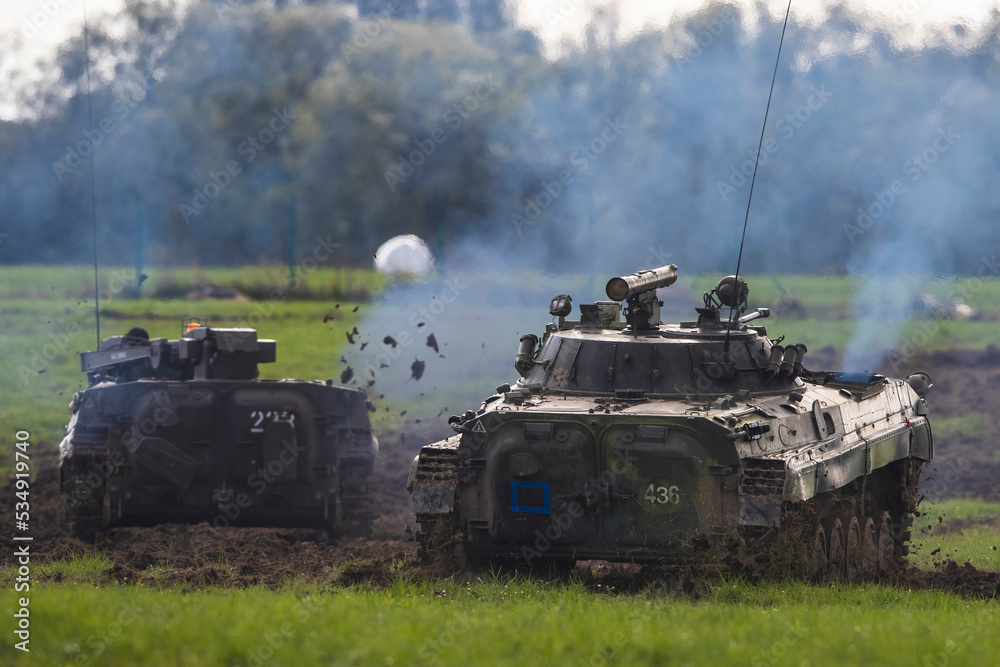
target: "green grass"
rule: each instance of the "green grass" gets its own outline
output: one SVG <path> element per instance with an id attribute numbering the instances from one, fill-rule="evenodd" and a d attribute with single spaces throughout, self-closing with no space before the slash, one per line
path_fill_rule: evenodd
<path id="1" fill-rule="evenodd" d="M 65 312 L 73 307 L 73 301 L 19 301 L 0 302 L 3 319 L 4 341 L 0 349 L 0 364 L 5 369 L 6 381 L 0 385 L 0 421 L 12 430 L 26 429 L 31 433 L 33 445 L 41 443 L 50 451 L 61 438 L 69 413 L 67 406 L 74 392 L 86 387 L 86 377 L 80 370 L 79 352 L 96 349 L 92 321 Z M 309 301 L 305 302 L 252 303 L 138 300 L 114 302 L 114 316 L 102 317 L 102 337 L 123 333 L 133 326 L 142 326 L 154 337 L 180 337 L 181 316 L 194 313 L 207 316 L 208 323 L 218 326 L 254 326 L 260 337 L 278 339 L 277 362 L 260 367 L 261 378 L 333 379 L 339 382 L 342 366 L 339 362 L 340 350 L 346 343 L 345 333 L 353 328 L 362 312 L 352 312 L 355 305 L 345 301 L 338 309 L 331 303 Z M 0 472 L 5 470 L 6 461 L 0 463 Z"/>
<path id="2" fill-rule="evenodd" d="M 344 366 L 339 362 L 347 336 L 365 313 L 365 298 L 386 285 L 385 279 L 371 271 L 326 267 L 300 272 L 297 290 L 289 290 L 287 266 L 207 269 L 149 267 L 143 295 L 168 295 L 172 298 L 127 299 L 135 270 L 129 267 L 101 267 L 102 287 L 109 290 L 102 302 L 102 337 L 123 332 L 134 325 L 143 326 L 155 337 L 178 337 L 182 315 L 197 315 L 217 326 L 255 326 L 261 336 L 278 340 L 278 363 L 261 366 L 262 378 L 339 379 Z M 0 385 L 0 422 L 12 430 L 27 429 L 43 454 L 52 457 L 69 415 L 66 407 L 74 392 L 84 387 L 85 377 L 79 370 L 79 352 L 95 349 L 92 267 L 0 266 L 1 363 L 7 380 Z M 547 319 L 542 302 L 535 308 L 490 305 L 469 316 L 481 331 L 442 350 L 448 358 L 428 365 L 425 381 L 403 385 L 388 412 L 381 410 L 372 420 L 379 429 L 398 424 L 400 412 L 435 414 L 445 405 L 451 414 L 476 406 L 487 391 L 515 375 L 509 364 L 490 372 L 490 382 L 485 381 L 479 340 L 489 337 L 494 358 L 500 349 L 514 349 L 517 337 L 510 329 L 539 330 Z M 776 283 L 806 306 L 809 319 L 795 319 L 791 313 L 766 320 L 772 337 L 783 333 L 790 342 L 803 342 L 814 351 L 830 345 L 842 351 L 855 333 L 857 324 L 845 315 L 853 294 L 866 284 L 858 277 L 779 276 Z M 984 321 L 944 321 L 920 350 L 953 348 L 982 349 L 995 342 L 995 321 L 1000 313 L 1000 280 L 987 280 L 967 300 L 983 311 Z M 477 280 L 510 286 L 512 291 L 536 289 L 541 278 L 553 285 L 553 291 L 595 282 L 585 275 L 545 276 L 525 273 L 512 276 L 477 276 Z M 198 284 L 236 287 L 258 297 L 252 301 L 189 301 L 181 297 Z M 750 276 L 752 305 L 776 305 L 781 295 L 770 276 Z M 682 273 L 677 285 L 697 295 L 715 285 L 718 276 L 689 276 Z M 929 280 L 922 290 L 945 295 L 964 282 L 953 278 Z M 401 358 L 402 382 L 414 357 L 428 355 L 420 338 Z M 945 420 L 934 428 L 981 434 L 984 425 Z M 926 323 L 914 320 L 902 334 L 911 341 Z M 580 303 L 600 294 L 576 294 Z M 408 331 L 418 339 L 423 331 Z M 10 465 L 0 461 L 0 473 Z"/>
<path id="3" fill-rule="evenodd" d="M 800 583 L 715 582 L 699 601 L 671 594 L 669 582 L 637 594 L 596 593 L 578 583 L 513 578 L 447 579 L 432 583 L 396 582 L 388 591 L 291 582 L 282 590 L 174 590 L 114 584 L 105 556 L 78 556 L 34 565 L 31 595 L 32 657 L 36 664 L 123 664 L 180 665 L 313 664 L 718 664 L 991 664 L 1000 650 L 995 602 L 968 601 L 946 593 L 908 590 L 880 585 L 818 587 Z M 151 270 L 142 294 L 171 297 L 131 299 L 110 280 L 126 281 L 128 270 L 102 269 L 102 278 L 111 295 L 102 301 L 104 337 L 141 325 L 155 337 L 178 337 L 181 316 L 195 314 L 219 326 L 254 326 L 262 336 L 278 339 L 278 363 L 261 366 L 263 378 L 339 379 L 345 336 L 365 313 L 365 297 L 385 284 L 371 272 L 319 268 L 290 292 L 285 267 Z M 77 352 L 94 349 L 91 268 L 0 267 L 0 359 L 8 379 L 0 385 L 0 421 L 8 431 L 27 429 L 32 433 L 33 459 L 54 458 L 72 393 L 85 385 Z M 953 531 L 919 532 L 943 520 L 1000 516 L 1000 503 L 951 500 L 924 507 L 915 527 L 913 563 L 927 568 L 946 558 L 999 570 L 1000 527 L 988 521 Z M 779 317 L 768 325 L 772 332 L 814 347 L 846 345 L 856 326 L 846 316 L 859 279 L 781 276 L 778 281 L 807 307 L 809 320 Z M 924 349 L 981 348 L 994 342 L 1000 281 L 988 281 L 966 301 L 983 312 L 986 322 L 945 322 Z M 543 303 L 534 311 L 493 308 L 478 323 L 517 344 L 508 323 L 519 319 L 544 324 Z M 200 283 L 233 286 L 258 298 L 250 302 L 183 300 L 184 293 Z M 935 420 L 937 435 L 987 435 L 989 422 L 973 415 Z M 481 369 L 466 363 L 453 383 L 467 400 L 450 406 L 455 413 L 478 404 Z M 767 276 L 750 276 L 753 305 L 775 305 L 779 291 Z M 10 627 L 16 601 L 14 569 L 0 572 L 5 617 Z M 398 405 L 372 416 L 376 429 L 401 429 Z M 715 285 L 718 276 L 682 276 L 679 283 L 698 295 Z M 449 363 L 459 362 L 479 349 L 479 340 L 447 348 Z M 17 653 L 10 640 L 0 643 L 0 662 L 11 663 Z M 522 275 L 507 278 L 515 287 L 531 289 L 538 276 Z M 926 291 L 945 295 L 956 280 L 931 281 Z M 164 565 L 153 565 L 147 571 L 156 581 Z M 440 396 L 430 394 L 417 400 L 440 404 Z M 582 284 L 585 276 L 566 276 L 567 283 Z M 903 335 L 920 330 L 917 321 Z"/>
<path id="4" fill-rule="evenodd" d="M 969 562 L 978 569 L 1000 570 L 1000 503 L 965 499 L 946 499 L 937 501 L 924 501 L 918 508 L 922 515 L 915 519 L 912 533 L 910 562 L 920 567 L 929 568 L 948 559 L 961 563 Z M 961 527 L 948 524 L 957 520 L 975 520 Z"/>
<path id="5" fill-rule="evenodd" d="M 963 600 L 945 593 L 909 591 L 884 586 L 823 588 L 791 583 L 756 586 L 737 581 L 720 582 L 698 602 L 657 591 L 628 596 L 591 592 L 580 585 L 510 578 L 481 581 L 449 581 L 427 584 L 400 581 L 387 590 L 302 588 L 273 591 L 259 589 L 184 592 L 124 586 L 44 585 L 31 590 L 32 658 L 38 664 L 244 665 L 249 664 L 302 665 L 325 664 L 363 665 L 584 664 L 921 664 L 943 655 L 952 664 L 990 664 L 1000 649 L 995 603 Z M 0 659 L 11 661 L 16 653 L 10 642 L 0 643 Z M 14 594 L 4 597 L 6 618 L 14 612 Z"/>
<path id="6" fill-rule="evenodd" d="M 0 384 L 0 421 L 8 430 L 29 430 L 36 454 L 53 458 L 69 414 L 67 406 L 74 392 L 86 387 L 86 376 L 80 372 L 79 352 L 96 349 L 92 294 L 92 275 L 77 267 L 0 267 L 0 335 L 0 367 L 4 368 L 6 380 Z M 340 379 L 340 350 L 346 343 L 345 332 L 352 330 L 363 313 L 363 299 L 381 283 L 381 278 L 363 270 L 350 273 L 337 269 L 319 269 L 308 276 L 312 290 L 282 290 L 278 282 L 271 283 L 267 293 L 275 296 L 255 301 L 189 301 L 181 299 L 128 299 L 119 294 L 102 300 L 101 338 L 123 333 L 133 326 L 144 326 L 152 337 L 180 337 L 182 316 L 196 315 L 217 326 L 250 326 L 256 328 L 260 337 L 278 339 L 277 362 L 261 366 L 261 378 Z M 276 269 L 247 269 L 215 269 L 206 272 L 213 283 L 225 285 L 255 279 L 260 284 L 281 278 Z M 333 296 L 326 300 L 313 300 L 317 294 L 339 292 L 355 294 L 355 302 Z M 193 269 L 176 272 L 194 281 L 201 272 Z M 9 472 L 11 463 L 0 460 L 0 473 Z M 311 300 L 298 300 L 305 294 Z M 0 439 L 14 435 L 2 433 Z"/>
<path id="7" fill-rule="evenodd" d="M 54 580 L 77 584 L 95 585 L 106 584 L 108 580 L 106 573 L 113 563 L 105 555 L 82 555 L 74 554 L 66 559 L 49 561 L 34 567 L 33 575 L 42 581 Z M 4 587 L 9 589 L 14 588 L 16 571 L 12 570 L 3 573 L 0 579 L 4 583 Z"/>
<path id="8" fill-rule="evenodd" d="M 980 280 L 973 277 L 955 276 L 928 278 L 917 276 L 903 276 L 888 278 L 879 278 L 861 275 L 841 276 L 742 274 L 750 286 L 750 307 L 762 305 L 776 306 L 784 296 L 796 299 L 804 308 L 832 313 L 844 313 L 854 300 L 861 309 L 875 306 L 896 288 L 905 287 L 908 293 L 932 295 L 939 298 L 957 299 L 986 315 L 996 316 L 1000 299 L 1000 279 L 993 277 Z M 714 288 L 721 276 L 713 275 L 688 276 L 682 272 L 676 284 L 687 288 L 699 295 Z"/>
<path id="9" fill-rule="evenodd" d="M 342 267 L 312 267 L 304 263 L 296 268 L 296 282 L 292 287 L 288 266 L 272 265 L 226 268 L 171 268 L 147 267 L 142 270 L 148 277 L 140 287 L 140 295 L 158 298 L 181 298 L 201 284 L 235 288 L 255 299 L 268 300 L 275 290 L 281 290 L 288 298 L 360 301 L 385 284 L 385 277 L 372 271 Z M 35 265 L 13 266 L 0 266 L 0 299 L 48 299 L 53 298 L 94 299 L 94 270 L 92 266 L 45 266 Z M 98 274 L 104 300 L 134 298 L 136 294 L 136 273 L 133 267 L 100 266 Z"/>
<path id="10" fill-rule="evenodd" d="M 967 414 L 951 417 L 935 418 L 933 424 L 935 437 L 954 438 L 977 438 L 984 439 L 992 433 L 992 424 L 979 413 L 967 413 Z"/>

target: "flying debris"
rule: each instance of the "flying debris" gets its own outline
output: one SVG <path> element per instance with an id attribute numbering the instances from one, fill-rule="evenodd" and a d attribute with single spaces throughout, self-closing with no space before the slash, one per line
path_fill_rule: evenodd
<path id="1" fill-rule="evenodd" d="M 426 345 L 434 350 L 435 353 L 439 353 L 439 347 L 435 336 L 432 332 L 427 338 Z"/>
<path id="2" fill-rule="evenodd" d="M 354 371 L 352 367 L 348 366 L 349 367 L 345 368 L 341 375 L 341 383 L 346 384 L 351 381 L 354 375 Z"/>
<path id="3" fill-rule="evenodd" d="M 389 336 L 385 336 L 383 340 L 383 343 L 389 345 L 394 348 L 397 346 L 397 342 L 393 337 Z"/>
<path id="4" fill-rule="evenodd" d="M 411 365 L 411 379 L 419 381 L 424 373 L 425 367 L 425 362 L 420 360 L 415 359 L 415 360 Z"/>
<path id="5" fill-rule="evenodd" d="M 351 332 L 345 332 L 349 344 L 355 344 L 354 337 L 360 334 L 355 326 Z"/>

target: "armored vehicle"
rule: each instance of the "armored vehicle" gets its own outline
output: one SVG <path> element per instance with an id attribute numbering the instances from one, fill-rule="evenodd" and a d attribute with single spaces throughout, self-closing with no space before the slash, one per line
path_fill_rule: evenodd
<path id="1" fill-rule="evenodd" d="M 730 558 L 735 548 L 764 559 L 792 555 L 787 564 L 808 576 L 855 579 L 892 575 L 905 553 L 921 466 L 932 458 L 933 447 L 925 400 L 930 378 L 919 372 L 902 381 L 867 372 L 814 372 L 803 365 L 806 346 L 769 338 L 765 328 L 751 323 L 770 314 L 766 307 L 746 314 L 749 289 L 744 280 L 731 275 L 705 296 L 694 320 L 662 325 L 657 291 L 676 281 L 676 265 L 610 279 L 606 291 L 610 300 L 580 306 L 580 320 L 571 322 L 572 298 L 562 294 L 551 301 L 549 323 L 541 339 L 532 334 L 521 336 L 514 364 L 521 378 L 502 386 L 477 409 L 449 419 L 457 435 L 422 447 L 412 465 L 408 486 L 424 555 L 456 558 L 462 564 L 490 558 L 567 564 L 579 558 L 640 563 L 670 563 Z"/>
<path id="2" fill-rule="evenodd" d="M 99 351 L 81 354 L 81 367 L 88 375 L 89 387 L 75 394 L 70 407 L 72 415 L 60 448 L 61 494 L 75 535 L 90 539 L 100 530 L 115 526 L 207 521 L 216 526 L 311 527 L 339 534 L 366 534 L 371 526 L 368 483 L 378 443 L 371 433 L 366 396 L 362 391 L 316 381 L 258 379 L 258 364 L 276 361 L 276 342 L 258 338 L 255 329 L 210 327 L 194 324 L 178 340 L 151 339 L 142 328 L 104 340 Z"/>

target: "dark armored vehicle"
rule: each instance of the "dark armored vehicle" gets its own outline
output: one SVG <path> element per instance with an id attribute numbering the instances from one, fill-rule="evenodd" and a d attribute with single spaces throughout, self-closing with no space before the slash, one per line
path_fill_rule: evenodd
<path id="1" fill-rule="evenodd" d="M 656 290 L 676 281 L 676 265 L 611 279 L 606 288 L 610 301 L 580 306 L 580 321 L 566 321 L 573 307 L 569 295 L 556 296 L 549 309 L 557 321 L 547 325 L 543 338 L 522 335 L 514 364 L 521 376 L 514 386 L 503 385 L 476 410 L 450 418 L 456 436 L 423 447 L 414 461 L 407 488 L 420 526 L 419 541 L 424 554 L 453 554 L 461 563 L 489 558 L 565 563 L 580 559 L 665 563 L 730 557 L 736 544 L 759 555 L 779 546 L 799 573 L 854 579 L 891 574 L 905 554 L 920 468 L 933 454 L 925 397 L 930 378 L 920 372 L 903 381 L 869 373 L 811 372 L 802 365 L 806 346 L 769 339 L 764 327 L 749 324 L 770 314 L 765 307 L 745 315 L 749 290 L 742 278 L 725 277 L 697 309 L 698 320 L 661 325 Z"/>
<path id="2" fill-rule="evenodd" d="M 276 341 L 258 339 L 255 329 L 213 327 L 194 325 L 179 340 L 151 339 L 142 328 L 103 341 L 100 351 L 81 354 L 81 367 L 89 376 L 89 387 L 74 396 L 67 433 L 60 447 L 61 492 L 74 533 L 86 539 L 111 526 L 207 521 L 217 526 L 300 526 L 327 530 L 337 534 L 366 534 L 371 526 L 368 483 L 378 444 L 370 429 L 365 392 L 314 381 L 258 379 L 258 364 L 276 361 Z"/>

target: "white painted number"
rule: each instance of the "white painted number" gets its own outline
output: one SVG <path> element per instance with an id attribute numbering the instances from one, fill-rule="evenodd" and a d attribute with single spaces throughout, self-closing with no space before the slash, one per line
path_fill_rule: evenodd
<path id="1" fill-rule="evenodd" d="M 258 410 L 254 410 L 250 412 L 251 427 L 249 432 L 254 433 L 260 433 L 264 431 L 264 425 L 265 421 L 269 424 L 276 421 L 286 422 L 294 427 L 295 419 L 295 414 L 287 410 L 281 411 L 273 410 L 264 411 Z"/>
<path id="2" fill-rule="evenodd" d="M 669 487 L 663 486 L 656 487 L 654 484 L 650 484 L 646 491 L 643 499 L 654 504 L 678 504 L 680 499 L 679 488 L 675 484 Z"/>

